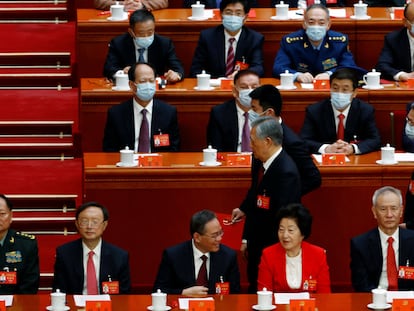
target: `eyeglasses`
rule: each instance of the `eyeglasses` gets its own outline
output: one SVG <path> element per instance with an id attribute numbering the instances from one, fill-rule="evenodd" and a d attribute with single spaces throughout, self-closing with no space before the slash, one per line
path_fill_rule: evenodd
<path id="1" fill-rule="evenodd" d="M 78 223 L 79 227 L 84 228 L 88 228 L 86 227 L 93 228 L 98 228 L 102 223 L 103 225 L 104 221 L 96 220 L 94 220 L 82 219 L 78 221 Z"/>
<path id="2" fill-rule="evenodd" d="M 210 238 L 215 239 L 221 238 L 224 234 L 224 232 L 225 231 L 221 230 L 220 231 L 213 234 L 202 234 L 202 235 Z"/>

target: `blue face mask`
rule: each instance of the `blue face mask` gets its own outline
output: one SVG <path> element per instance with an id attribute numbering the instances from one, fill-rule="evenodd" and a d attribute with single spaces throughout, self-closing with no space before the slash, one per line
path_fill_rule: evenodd
<path id="1" fill-rule="evenodd" d="M 233 15 L 223 15 L 222 18 L 222 22 L 225 29 L 230 32 L 236 32 L 241 29 L 243 25 L 244 17 Z"/>
<path id="2" fill-rule="evenodd" d="M 147 49 L 153 42 L 154 40 L 154 35 L 150 35 L 152 36 L 144 37 L 136 37 L 134 38 L 135 42 L 138 47 Z"/>
<path id="3" fill-rule="evenodd" d="M 408 137 L 412 139 L 414 139 L 414 126 L 410 125 L 407 121 L 405 128 L 405 132 Z"/>
<path id="4" fill-rule="evenodd" d="M 136 94 L 136 96 L 140 99 L 144 101 L 148 101 L 152 99 L 155 93 L 156 89 L 155 83 L 147 82 L 143 83 L 136 84 L 137 89 Z"/>
<path id="5" fill-rule="evenodd" d="M 343 111 L 351 102 L 353 93 L 345 93 L 335 92 L 331 92 L 331 102 L 335 109 L 341 111 Z"/>
<path id="6" fill-rule="evenodd" d="M 307 26 L 306 31 L 307 36 L 308 36 L 311 41 L 321 41 L 325 36 L 327 31 L 325 26 L 315 25 L 311 25 L 313 26 Z"/>
<path id="7" fill-rule="evenodd" d="M 249 108 L 251 107 L 251 103 L 252 99 L 249 95 L 251 93 L 252 89 L 241 89 L 243 90 L 239 90 L 239 100 L 240 104 L 247 108 Z"/>

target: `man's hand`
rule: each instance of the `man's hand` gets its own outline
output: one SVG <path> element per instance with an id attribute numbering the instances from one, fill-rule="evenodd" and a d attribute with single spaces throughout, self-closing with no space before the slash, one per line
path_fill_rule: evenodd
<path id="1" fill-rule="evenodd" d="M 141 1 L 139 0 L 125 0 L 124 3 L 124 10 L 127 11 L 133 11 L 138 10 L 143 8 L 143 5 Z"/>
<path id="2" fill-rule="evenodd" d="M 206 296 L 208 293 L 208 288 L 203 286 L 195 286 L 184 289 L 182 292 L 182 295 L 195 297 Z"/>
<path id="3" fill-rule="evenodd" d="M 232 221 L 236 221 L 239 220 L 245 216 L 245 213 L 238 208 L 234 208 L 236 209 L 233 209 L 232 214 L 232 218 L 231 216 Z"/>
<path id="4" fill-rule="evenodd" d="M 168 70 L 164 75 L 167 81 L 170 82 L 177 82 L 181 80 L 181 78 L 180 74 L 172 70 Z"/>
<path id="5" fill-rule="evenodd" d="M 297 76 L 296 80 L 301 83 L 312 83 L 314 79 L 313 75 L 308 72 L 304 73 L 302 73 Z"/>

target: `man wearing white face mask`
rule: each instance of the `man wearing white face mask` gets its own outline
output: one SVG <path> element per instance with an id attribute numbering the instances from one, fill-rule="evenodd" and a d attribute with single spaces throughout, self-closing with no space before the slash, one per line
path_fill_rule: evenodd
<path id="1" fill-rule="evenodd" d="M 234 84 L 232 89 L 233 99 L 212 108 L 207 129 L 207 145 L 211 145 L 220 152 L 232 152 L 251 151 L 250 144 L 251 114 L 251 98 L 248 93 L 260 85 L 259 77 L 256 72 L 248 69 L 239 71 L 234 78 Z"/>
<path id="2" fill-rule="evenodd" d="M 414 101 L 413 103 L 409 103 L 407 106 L 407 111 L 406 122 L 404 126 L 403 135 L 403 141 L 402 139 L 403 148 L 406 152 L 410 152 L 413 153 L 414 151 Z"/>
<path id="3" fill-rule="evenodd" d="M 204 70 L 211 75 L 212 78 L 225 77 L 233 79 L 238 70 L 245 69 L 249 69 L 256 72 L 259 76 L 263 76 L 264 72 L 263 63 L 263 51 L 262 51 L 264 39 L 263 35 L 244 26 L 250 8 L 247 0 L 222 0 L 220 4 L 220 12 L 222 19 L 222 25 L 212 28 L 206 29 L 200 32 L 199 40 L 194 54 L 190 71 L 190 76 L 194 77 Z"/>
<path id="4" fill-rule="evenodd" d="M 184 78 L 184 70 L 180 60 L 177 57 L 173 43 L 169 38 L 161 36 L 155 33 L 155 19 L 152 13 L 146 10 L 137 10 L 130 15 L 129 26 L 128 32 L 112 39 L 110 43 L 106 60 L 104 66 L 104 76 L 111 80 L 117 71 L 122 70 L 127 73 L 131 65 L 137 62 L 148 62 L 155 68 L 157 76 L 164 76 L 168 82 L 176 82 Z"/>
<path id="5" fill-rule="evenodd" d="M 112 107 L 108 109 L 107 119 L 104 132 L 103 145 L 103 151 L 108 152 L 116 152 L 128 146 L 130 150 L 142 153 L 169 151 L 178 151 L 180 142 L 176 108 L 160 100 L 153 99 L 156 90 L 155 81 L 155 70 L 147 63 L 135 63 L 128 72 L 129 84 L 133 98 Z"/>
<path id="6" fill-rule="evenodd" d="M 356 97 L 358 84 L 358 79 L 356 74 L 352 69 L 346 68 L 342 68 L 335 71 L 330 78 L 331 97 L 307 107 L 305 117 L 304 123 L 300 132 L 300 136 L 305 140 L 311 153 L 332 153 L 359 154 L 368 153 L 379 149 L 381 145 L 380 135 L 375 123 L 374 108 Z"/>
<path id="7" fill-rule="evenodd" d="M 335 71 L 337 67 L 356 67 L 352 54 L 349 50 L 348 43 L 348 37 L 341 33 L 330 30 L 331 23 L 328 9 L 320 4 L 313 4 L 306 9 L 303 25 L 303 29 L 287 35 L 283 37 L 280 43 L 280 48 L 276 56 L 273 67 L 273 76 L 279 78 L 281 73 L 285 73 L 286 70 L 295 75 L 295 79 L 299 82 L 306 83 L 312 83 L 314 79 L 328 79 L 330 74 Z"/>

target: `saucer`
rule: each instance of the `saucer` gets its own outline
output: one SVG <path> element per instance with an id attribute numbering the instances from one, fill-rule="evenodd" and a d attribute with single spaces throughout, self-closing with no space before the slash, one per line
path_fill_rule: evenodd
<path id="1" fill-rule="evenodd" d="M 254 305 L 251 307 L 255 310 L 264 311 L 268 311 L 276 309 L 276 305 L 274 305 L 263 307 L 259 305 Z"/>
<path id="2" fill-rule="evenodd" d="M 280 90 L 292 90 L 298 88 L 295 86 L 286 87 L 281 85 L 277 85 L 276 88 Z"/>
<path id="3" fill-rule="evenodd" d="M 371 19 L 371 16 L 366 15 L 366 16 L 357 17 L 354 15 L 350 16 L 351 19 L 362 20 L 366 20 Z"/>
<path id="4" fill-rule="evenodd" d="M 271 16 L 270 18 L 273 20 L 289 20 L 289 16 Z"/>
<path id="5" fill-rule="evenodd" d="M 134 161 L 134 163 L 132 164 L 125 164 L 121 162 L 116 163 L 116 166 L 119 167 L 137 167 L 138 165 L 138 161 Z"/>
<path id="6" fill-rule="evenodd" d="M 377 90 L 382 89 L 385 87 L 382 85 L 374 87 L 370 87 L 367 85 L 363 85 L 362 88 L 370 90 Z"/>
<path id="7" fill-rule="evenodd" d="M 130 90 L 129 86 L 128 88 L 122 88 L 115 86 L 114 87 L 113 85 L 112 90 L 119 91 L 129 91 Z"/>
<path id="8" fill-rule="evenodd" d="M 210 17 L 206 16 L 202 17 L 197 17 L 189 16 L 188 19 L 194 21 L 203 21 L 208 19 Z"/>
<path id="9" fill-rule="evenodd" d="M 204 91 L 215 90 L 213 89 L 215 88 L 210 86 L 209 88 L 205 89 L 200 89 L 196 86 L 193 88 L 196 90 Z"/>
<path id="10" fill-rule="evenodd" d="M 160 311 L 166 311 L 171 309 L 171 307 L 169 306 L 165 306 L 164 308 L 160 309 L 156 308 L 158 309 L 154 309 L 154 307 L 152 306 L 148 306 L 147 309 L 151 311 L 155 310 Z"/>
<path id="11" fill-rule="evenodd" d="M 120 19 L 115 19 L 111 16 L 106 19 L 109 21 L 123 21 L 128 20 L 128 13 L 126 12 L 124 12 L 123 17 Z"/>
<path id="12" fill-rule="evenodd" d="M 223 164 L 222 163 L 217 161 L 213 164 L 207 164 L 204 162 L 200 162 L 199 165 L 204 166 L 213 166 L 211 167 L 215 166 L 219 166 Z"/>
<path id="13" fill-rule="evenodd" d="M 382 165 L 393 165 L 398 164 L 398 161 L 395 161 L 391 163 L 383 163 L 382 160 L 377 160 L 376 163 Z"/>
<path id="14" fill-rule="evenodd" d="M 53 306 L 47 306 L 46 309 L 50 311 L 53 311 L 53 309 L 54 311 Z M 70 309 L 70 307 L 68 306 L 64 306 L 63 310 L 65 311 Z"/>
<path id="15" fill-rule="evenodd" d="M 382 306 L 378 306 L 372 303 L 371 303 L 367 305 L 368 308 L 376 310 L 382 310 L 391 308 L 391 304 L 386 304 Z"/>

